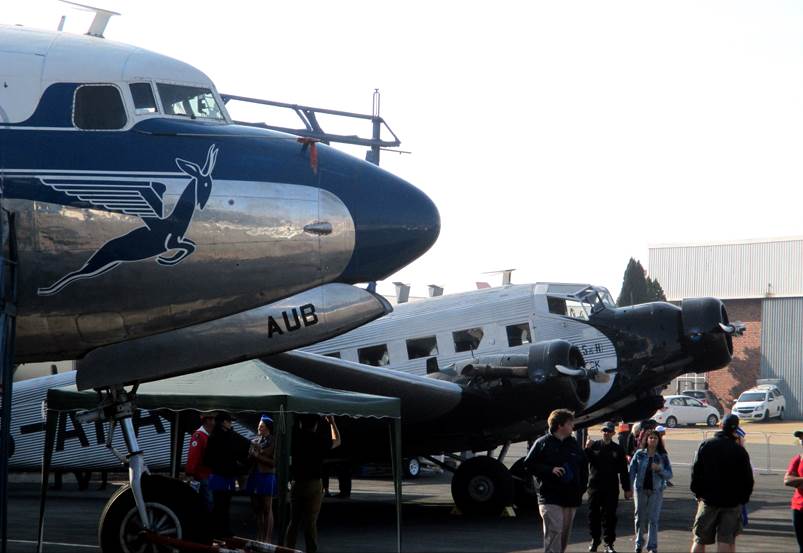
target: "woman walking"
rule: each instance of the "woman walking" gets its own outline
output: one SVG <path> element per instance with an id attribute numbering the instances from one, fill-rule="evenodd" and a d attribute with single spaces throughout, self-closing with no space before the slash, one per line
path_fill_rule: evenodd
<path id="1" fill-rule="evenodd" d="M 253 465 L 246 484 L 246 491 L 250 495 L 252 507 L 256 516 L 257 528 L 257 540 L 266 543 L 270 543 L 273 526 L 272 500 L 277 491 L 277 481 L 275 473 L 274 453 L 276 445 L 273 433 L 273 419 L 267 415 L 262 415 L 257 429 L 258 435 L 252 440 L 249 452 L 249 458 Z"/>
<path id="2" fill-rule="evenodd" d="M 663 491 L 673 476 L 671 465 L 660 434 L 655 429 L 643 432 L 640 448 L 635 452 L 629 467 L 629 475 L 634 488 L 635 510 L 635 526 L 636 540 L 635 549 L 636 553 L 641 553 L 644 546 L 644 536 L 647 532 L 647 551 L 651 553 L 657 553 L 658 526 L 663 497 Z"/>

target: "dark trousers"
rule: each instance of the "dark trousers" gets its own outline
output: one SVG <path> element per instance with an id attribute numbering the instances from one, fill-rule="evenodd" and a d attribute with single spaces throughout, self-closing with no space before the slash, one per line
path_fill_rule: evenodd
<path id="1" fill-rule="evenodd" d="M 588 505 L 589 509 L 589 524 L 592 541 L 599 542 L 604 530 L 604 542 L 612 546 L 616 538 L 617 513 L 619 492 L 618 488 L 613 490 L 604 490 L 590 489 Z"/>
<path id="2" fill-rule="evenodd" d="M 284 544 L 291 549 L 296 549 L 296 542 L 299 529 L 303 529 L 305 541 L 305 552 L 310 553 L 316 553 L 318 547 L 317 520 L 323 498 L 322 479 L 294 481 L 291 493 L 291 518 Z"/>
<path id="3" fill-rule="evenodd" d="M 792 509 L 793 516 L 793 520 L 795 532 L 800 552 L 803 553 L 803 510 Z"/>
<path id="4" fill-rule="evenodd" d="M 215 537 L 229 537 L 233 535 L 230 525 L 230 507 L 232 496 L 232 492 L 228 491 L 214 491 L 213 496 L 212 514 L 213 522 L 213 529 Z"/>

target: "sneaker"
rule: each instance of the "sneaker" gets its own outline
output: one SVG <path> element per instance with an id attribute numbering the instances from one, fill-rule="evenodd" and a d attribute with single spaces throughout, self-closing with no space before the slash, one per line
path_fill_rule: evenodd
<path id="1" fill-rule="evenodd" d="M 614 548 L 612 544 L 605 544 L 604 549 L 604 553 L 617 553 Z"/>
<path id="2" fill-rule="evenodd" d="M 588 549 L 589 552 L 593 553 L 597 552 L 598 548 L 600 544 L 600 541 L 594 540 L 593 540 L 589 546 Z"/>

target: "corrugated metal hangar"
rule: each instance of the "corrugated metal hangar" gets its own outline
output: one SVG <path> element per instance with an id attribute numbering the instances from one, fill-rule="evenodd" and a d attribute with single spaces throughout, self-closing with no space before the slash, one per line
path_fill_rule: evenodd
<path id="1" fill-rule="evenodd" d="M 781 390 L 786 398 L 786 418 L 803 419 L 803 237 L 794 237 L 736 242 L 653 246 L 649 250 L 649 274 L 661 284 L 669 301 L 674 302 L 690 297 L 713 296 L 724 300 L 730 319 L 744 322 L 747 330 L 744 336 L 736 340 L 734 359 L 725 369 L 697 377 L 689 376 L 687 384 L 700 386 L 702 379 L 727 407 L 741 392 L 755 385 L 758 379 L 778 379 Z"/>

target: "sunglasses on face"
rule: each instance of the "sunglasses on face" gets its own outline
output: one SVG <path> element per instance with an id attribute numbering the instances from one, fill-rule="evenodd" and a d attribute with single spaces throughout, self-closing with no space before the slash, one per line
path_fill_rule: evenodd
<path id="1" fill-rule="evenodd" d="M 602 432 L 605 433 L 613 433 L 613 430 L 611 429 L 602 429 Z"/>

